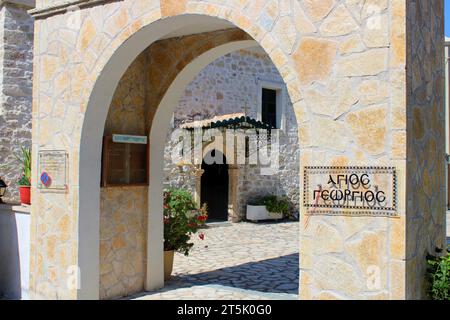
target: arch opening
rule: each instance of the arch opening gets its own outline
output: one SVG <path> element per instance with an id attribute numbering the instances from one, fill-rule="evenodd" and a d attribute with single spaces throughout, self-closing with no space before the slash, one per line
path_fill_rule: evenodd
<path id="1" fill-rule="evenodd" d="M 204 19 L 211 21 L 211 17 L 187 15 L 158 21 L 142 29 L 126 41 L 111 58 L 100 75 L 96 83 L 90 99 L 83 128 L 80 149 L 80 187 L 80 204 L 79 233 L 84 235 L 79 241 L 79 265 L 83 271 L 80 276 L 82 285 L 79 294 L 79 298 L 98 297 L 100 289 L 99 275 L 101 267 L 99 248 L 91 244 L 100 242 L 100 236 L 98 231 L 101 227 L 100 218 L 101 212 L 99 180 L 101 169 L 102 132 L 99 123 L 106 123 L 109 107 L 113 100 L 115 91 L 122 77 L 130 66 L 149 46 L 162 39 L 178 32 L 185 26 L 193 24 L 193 20 Z M 241 38 L 212 46 L 187 63 L 171 82 L 154 111 L 151 121 L 151 129 L 145 133 L 149 136 L 149 178 L 147 228 L 145 270 L 145 291 L 160 288 L 164 285 L 163 276 L 163 231 L 162 224 L 163 200 L 163 178 L 164 151 L 165 141 L 174 109 L 186 87 L 203 68 L 220 57 L 232 52 L 257 46 L 257 42 L 249 38 Z"/>

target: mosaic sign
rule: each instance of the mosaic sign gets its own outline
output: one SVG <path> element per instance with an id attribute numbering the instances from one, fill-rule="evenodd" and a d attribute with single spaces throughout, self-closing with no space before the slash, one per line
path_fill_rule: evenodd
<path id="1" fill-rule="evenodd" d="M 38 189 L 42 190 L 57 191 L 67 191 L 68 187 L 67 176 L 68 170 L 68 155 L 66 151 L 40 151 L 38 156 L 39 170 L 39 174 Z"/>
<path id="2" fill-rule="evenodd" d="M 304 167 L 303 204 L 308 215 L 364 215 L 387 216 L 397 216 L 397 197 L 396 193 L 397 183 L 396 169 L 392 167 Z"/>

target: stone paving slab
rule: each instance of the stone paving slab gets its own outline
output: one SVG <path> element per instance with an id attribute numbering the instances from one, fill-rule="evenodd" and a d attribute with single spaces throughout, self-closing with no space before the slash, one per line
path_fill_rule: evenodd
<path id="1" fill-rule="evenodd" d="M 178 253 L 175 255 L 173 275 L 172 279 L 166 282 L 165 288 L 157 291 L 140 294 L 129 298 L 147 300 L 170 299 L 180 300 L 187 299 L 219 299 L 246 299 L 250 300 L 273 299 L 289 300 L 298 298 L 298 235 L 299 226 L 297 222 L 285 222 L 281 223 L 247 223 L 215 225 L 201 231 L 206 237 L 202 241 L 197 235 L 193 241 L 195 245 L 188 257 Z"/>

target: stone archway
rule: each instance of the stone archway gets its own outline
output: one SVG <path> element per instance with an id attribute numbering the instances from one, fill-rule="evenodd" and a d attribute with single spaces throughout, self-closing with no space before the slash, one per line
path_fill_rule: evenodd
<path id="1" fill-rule="evenodd" d="M 283 77 L 293 104 L 300 127 L 301 166 L 394 166 L 398 169 L 397 218 L 378 217 L 328 216 L 302 217 L 301 237 L 300 284 L 302 298 L 382 298 L 399 299 L 424 297 L 425 253 L 444 244 L 445 187 L 443 158 L 444 152 L 443 70 L 442 45 L 443 1 L 392 1 L 369 10 L 364 1 L 347 3 L 331 1 L 316 9 L 311 1 L 297 2 L 295 6 L 278 6 L 278 1 L 249 0 L 244 7 L 240 1 L 220 1 L 214 4 L 208 1 L 174 0 L 74 1 L 53 0 L 40 2 L 32 13 L 36 19 L 33 127 L 33 187 L 31 268 L 30 291 L 35 297 L 77 299 L 98 298 L 99 187 L 101 133 L 113 92 L 122 74 L 139 53 L 151 43 L 184 27 L 201 16 L 227 21 L 244 31 L 266 51 Z M 67 190 L 63 193 L 48 193 L 38 189 L 38 151 L 61 150 L 68 154 Z M 161 259 L 149 260 L 148 289 L 161 286 Z M 161 190 L 156 189 L 157 201 L 150 197 L 149 221 L 159 220 Z M 370 266 L 379 266 L 379 286 L 368 287 Z M 157 249 L 162 240 L 162 232 L 149 232 L 149 243 Z M 159 153 L 152 152 L 151 161 L 157 161 L 164 145 L 153 145 Z M 422 39 L 426 50 L 418 50 L 413 40 Z M 158 169 L 150 170 L 150 176 L 159 180 Z M 79 11 L 68 10 L 74 2 L 80 7 Z M 162 130 L 169 121 L 161 121 L 158 125 Z M 152 127 L 151 138 L 159 133 Z"/>

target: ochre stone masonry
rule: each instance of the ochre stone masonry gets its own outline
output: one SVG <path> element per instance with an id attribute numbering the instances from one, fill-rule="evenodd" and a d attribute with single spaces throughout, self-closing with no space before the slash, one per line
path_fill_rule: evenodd
<path id="1" fill-rule="evenodd" d="M 104 299 L 125 296 L 144 290 L 146 263 L 146 250 L 147 210 L 147 187 L 135 187 L 119 188 L 103 188 L 101 192 L 100 245 L 100 298 Z"/>
<path id="2" fill-rule="evenodd" d="M 97 170 L 101 147 L 89 141 L 100 141 L 103 130 L 92 135 L 96 127 L 103 128 L 110 102 L 100 104 L 102 94 L 116 87 L 124 71 L 117 74 L 108 62 L 123 57 L 130 66 L 138 54 L 126 57 L 124 48 L 131 52 L 136 45 L 133 41 L 145 32 L 180 22 L 191 14 L 227 20 L 241 30 L 239 39 L 252 38 L 265 50 L 282 77 L 293 105 L 298 125 L 301 167 L 318 165 L 355 166 L 395 166 L 398 171 L 398 218 L 337 216 L 300 216 L 300 299 L 388 299 L 425 298 L 423 284 L 426 252 L 444 244 L 444 185 L 443 163 L 444 145 L 443 60 L 441 55 L 443 27 L 443 1 L 311 0 L 298 1 L 254 0 L 195 0 L 173 1 L 164 0 L 80 1 L 80 24 L 67 23 L 72 13 L 64 13 L 66 1 L 38 1 L 35 11 L 35 61 L 33 107 L 33 153 L 48 149 L 65 150 L 69 153 L 70 185 L 67 194 L 41 193 L 33 184 L 31 278 L 31 291 L 35 297 L 76 299 L 84 297 L 97 298 L 110 294 L 99 289 L 101 267 L 92 262 L 100 260 L 93 243 L 86 244 L 86 239 L 96 239 L 100 232 L 87 226 L 96 226 L 100 218 L 98 200 L 89 198 L 89 194 L 99 194 L 100 174 Z M 168 58 L 167 79 L 149 80 L 153 87 L 156 83 L 154 106 L 158 105 L 164 88 L 195 61 L 193 57 L 236 38 L 209 39 L 178 66 L 172 62 L 187 53 L 186 46 L 174 44 L 161 59 Z M 80 288 L 67 285 L 69 267 L 80 265 Z M 162 225 L 149 223 L 148 235 L 162 229 Z M 155 262 L 146 258 L 150 269 L 146 276 L 151 277 Z M 95 125 L 91 123 L 97 114 L 101 116 Z M 151 210 L 148 221 L 157 220 Z M 33 176 L 37 177 L 35 161 Z"/>

